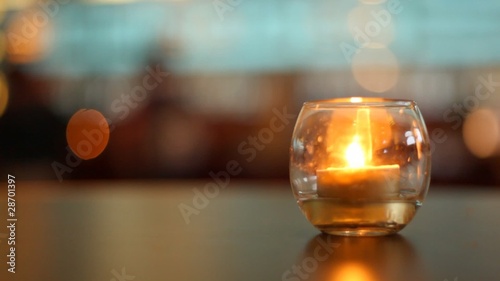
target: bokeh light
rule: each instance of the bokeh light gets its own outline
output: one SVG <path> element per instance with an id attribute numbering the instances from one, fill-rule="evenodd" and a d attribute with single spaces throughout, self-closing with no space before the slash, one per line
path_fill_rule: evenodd
<path id="1" fill-rule="evenodd" d="M 95 158 L 103 152 L 109 141 L 110 130 L 109 129 L 109 125 L 105 117 L 98 111 L 91 109 L 81 109 L 72 116 L 68 123 L 66 131 L 66 136 L 68 144 L 71 149 L 76 155 L 82 159 L 87 160 Z"/>
<path id="2" fill-rule="evenodd" d="M 395 86 L 399 77 L 399 66 L 397 58 L 394 55 L 388 48 L 361 48 L 358 53 L 354 55 L 352 62 L 352 72 L 357 82 L 364 88 L 370 91 L 378 93 L 386 92 Z"/>
<path id="3" fill-rule="evenodd" d="M 0 117 L 3 115 L 7 107 L 9 98 L 9 92 L 6 78 L 5 77 L 1 72 L 0 75 Z"/>
<path id="4" fill-rule="evenodd" d="M 8 59 L 13 63 L 29 63 L 37 61 L 46 56 L 49 51 L 52 42 L 53 28 L 49 15 L 41 9 L 33 9 L 19 12 L 7 23 L 6 34 Z"/>
<path id="5" fill-rule="evenodd" d="M 471 153 L 480 158 L 485 158 L 493 156 L 498 151 L 500 140 L 500 127 L 498 115 L 494 111 L 484 108 L 475 111 L 469 114 L 464 124 L 463 130 L 464 142 Z"/>

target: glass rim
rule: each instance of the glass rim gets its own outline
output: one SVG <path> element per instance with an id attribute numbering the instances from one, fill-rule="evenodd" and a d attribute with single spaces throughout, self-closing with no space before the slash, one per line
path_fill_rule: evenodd
<path id="1" fill-rule="evenodd" d="M 394 99 L 378 97 L 343 97 L 341 98 L 337 98 L 320 100 L 310 101 L 304 102 L 303 107 L 320 109 L 325 108 L 336 108 L 341 107 L 346 108 L 353 107 L 351 108 L 366 107 L 400 107 L 411 108 L 417 105 L 415 101 L 406 99 Z"/>

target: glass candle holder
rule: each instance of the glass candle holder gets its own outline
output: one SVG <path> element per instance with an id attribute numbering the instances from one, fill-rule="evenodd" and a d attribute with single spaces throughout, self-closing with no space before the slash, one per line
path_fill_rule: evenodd
<path id="1" fill-rule="evenodd" d="M 293 132 L 290 154 L 290 178 L 293 192 L 300 208 L 308 220 L 317 228 L 323 232 L 336 235 L 359 236 L 371 236 L 392 234 L 401 230 L 411 221 L 424 200 L 429 187 L 430 175 L 430 143 L 426 127 L 415 101 L 375 98 L 364 98 L 352 97 L 304 103 Z"/>

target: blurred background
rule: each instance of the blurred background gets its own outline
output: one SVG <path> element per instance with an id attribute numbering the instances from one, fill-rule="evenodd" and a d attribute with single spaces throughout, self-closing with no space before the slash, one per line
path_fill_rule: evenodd
<path id="1" fill-rule="evenodd" d="M 347 96 L 376 96 L 416 100 L 425 118 L 433 144 L 433 182 L 443 184 L 500 185 L 500 4 L 497 0 L 472 1 L 388 0 L 371 1 L 279 0 L 180 0 L 176 1 L 104 0 L 0 0 L 0 170 L 22 179 L 110 179 L 207 178 L 210 172 L 224 171 L 228 162 L 235 160 L 243 167 L 237 178 L 254 179 L 288 179 L 288 150 L 294 119 L 304 101 Z M 81 109 L 94 109 L 104 116 L 109 126 L 109 142 L 92 159 L 79 160 L 68 147 L 66 132 L 69 119 Z"/>

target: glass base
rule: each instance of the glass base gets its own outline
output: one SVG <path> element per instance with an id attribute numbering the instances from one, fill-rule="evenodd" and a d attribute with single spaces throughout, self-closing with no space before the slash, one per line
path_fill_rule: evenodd
<path id="1" fill-rule="evenodd" d="M 417 210 L 422 205 L 417 201 L 392 200 L 382 201 L 350 200 L 331 198 L 318 198 L 314 199 L 299 200 L 299 205 L 302 211 L 310 222 L 322 232 L 334 235 L 351 236 L 377 236 L 393 234 L 398 232 L 406 226 L 413 218 Z"/>
<path id="2" fill-rule="evenodd" d="M 376 225 L 353 225 L 355 226 L 348 225 L 329 225 L 327 226 L 314 226 L 324 233 L 333 235 L 342 236 L 382 236 L 394 234 L 398 232 L 407 225 L 387 226 L 387 227 Z"/>

